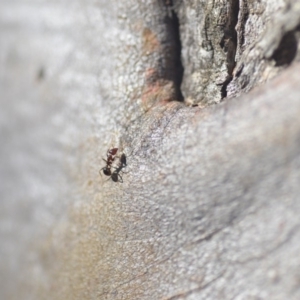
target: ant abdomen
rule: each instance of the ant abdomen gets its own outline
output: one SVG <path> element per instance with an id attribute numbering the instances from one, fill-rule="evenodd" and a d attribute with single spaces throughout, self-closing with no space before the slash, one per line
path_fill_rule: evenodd
<path id="1" fill-rule="evenodd" d="M 109 149 L 107 152 L 107 158 L 110 154 L 110 156 L 115 156 L 118 150 L 118 148 L 111 148 L 113 149 Z"/>
<path id="2" fill-rule="evenodd" d="M 120 158 L 120 165 L 123 167 L 127 166 L 126 157 L 126 156 L 123 152 Z"/>

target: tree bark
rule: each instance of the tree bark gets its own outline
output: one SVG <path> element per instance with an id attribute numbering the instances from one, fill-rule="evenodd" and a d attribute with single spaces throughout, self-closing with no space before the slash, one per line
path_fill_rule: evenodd
<path id="1" fill-rule="evenodd" d="M 0 261 L 0 292 L 1 299 L 235 299 L 299 299 L 300 207 L 300 154 L 300 74 L 299 69 L 300 1 L 201 0 L 93 1 L 3 0 L 0 4 L 0 85 L 2 109 L 0 113 L 1 144 Z M 119 148 L 112 166 L 112 177 L 106 176 L 101 169 L 106 166 L 107 150 Z"/>

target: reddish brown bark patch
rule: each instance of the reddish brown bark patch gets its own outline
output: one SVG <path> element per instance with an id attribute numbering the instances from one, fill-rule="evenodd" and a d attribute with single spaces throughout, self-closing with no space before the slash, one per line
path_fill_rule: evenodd
<path id="1" fill-rule="evenodd" d="M 157 81 L 153 84 L 145 88 L 141 100 L 142 98 L 142 106 L 145 111 L 147 111 L 153 107 L 156 104 L 164 102 L 169 102 L 175 100 L 174 97 L 175 96 L 174 85 L 173 83 L 169 81 L 169 82 L 161 80 L 162 81 Z"/>
<path id="2" fill-rule="evenodd" d="M 142 35 L 143 39 L 143 52 L 145 53 L 149 52 L 151 53 L 155 51 L 159 48 L 159 42 L 156 35 L 155 35 L 153 31 L 152 32 L 149 28 L 145 28 L 143 31 Z"/>

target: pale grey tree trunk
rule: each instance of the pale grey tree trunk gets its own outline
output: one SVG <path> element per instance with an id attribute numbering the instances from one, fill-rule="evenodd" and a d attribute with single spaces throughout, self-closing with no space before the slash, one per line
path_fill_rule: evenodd
<path id="1" fill-rule="evenodd" d="M 1 140 L 0 191 L 0 299 L 7 299 L 228 299 L 300 299 L 300 120 L 300 74 L 299 69 L 300 1 L 292 0 L 209 0 L 147 0 L 143 1 L 65 0 L 2 0 L 0 4 L 0 132 Z M 103 174 L 107 150 L 118 147 L 118 155 L 125 154 L 127 165 L 120 169 L 118 156 L 112 168 L 114 175 L 111 179 Z"/>

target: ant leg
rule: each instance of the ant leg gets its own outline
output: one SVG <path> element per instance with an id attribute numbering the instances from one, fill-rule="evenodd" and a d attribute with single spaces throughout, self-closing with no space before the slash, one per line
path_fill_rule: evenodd
<path id="1" fill-rule="evenodd" d="M 106 166 L 104 167 L 99 170 L 99 173 L 102 177 L 102 172 L 100 172 L 106 168 Z M 107 165 L 107 160 L 106 160 L 102 158 L 102 159 Z"/>
<path id="2" fill-rule="evenodd" d="M 117 174 L 118 178 L 118 181 L 122 183 L 123 183 L 123 179 L 121 175 L 119 173 Z"/>
<path id="3" fill-rule="evenodd" d="M 102 172 L 101 171 L 107 167 L 104 167 L 99 170 L 99 174 L 102 178 Z"/>
<path id="4" fill-rule="evenodd" d="M 121 177 L 120 172 L 122 172 L 124 174 L 130 173 L 128 172 L 124 172 L 123 169 L 125 167 L 119 167 L 121 166 L 117 167 L 112 167 L 116 170 L 112 173 L 115 174 L 119 174 Z"/>

